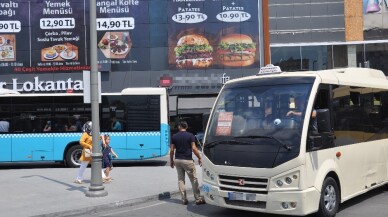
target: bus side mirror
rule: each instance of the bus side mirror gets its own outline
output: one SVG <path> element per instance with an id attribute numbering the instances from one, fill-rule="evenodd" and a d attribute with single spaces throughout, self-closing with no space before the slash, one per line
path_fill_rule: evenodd
<path id="1" fill-rule="evenodd" d="M 319 133 L 328 133 L 332 132 L 331 127 L 331 122 L 330 113 L 329 109 L 317 109 L 316 112 L 316 118 L 318 130 Z"/>

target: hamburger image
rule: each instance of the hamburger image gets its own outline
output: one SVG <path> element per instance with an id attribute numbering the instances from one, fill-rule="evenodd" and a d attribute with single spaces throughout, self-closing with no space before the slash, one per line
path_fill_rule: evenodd
<path id="1" fill-rule="evenodd" d="M 177 68 L 203 68 L 208 67 L 212 64 L 213 60 L 212 54 L 213 50 L 212 46 L 209 45 L 209 41 L 201 35 L 195 34 L 190 34 L 181 37 L 178 41 L 176 46 L 174 50 L 176 57 L 176 64 Z"/>
<path id="2" fill-rule="evenodd" d="M 256 44 L 252 40 L 250 36 L 242 34 L 229 34 L 222 37 L 217 48 L 217 56 L 220 64 L 226 66 L 235 67 L 239 67 L 248 66 L 254 63 L 255 59 L 256 49 Z"/>

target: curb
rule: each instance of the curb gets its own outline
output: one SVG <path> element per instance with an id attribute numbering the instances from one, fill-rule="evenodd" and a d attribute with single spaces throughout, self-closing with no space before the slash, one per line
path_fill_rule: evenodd
<path id="1" fill-rule="evenodd" d="M 141 204 L 142 203 L 160 200 L 164 200 L 169 199 L 178 195 L 180 195 L 180 191 L 173 191 L 171 192 L 164 192 L 157 195 L 154 195 L 138 198 L 133 199 L 114 202 L 113 203 L 97 205 L 89 207 L 81 208 L 77 209 L 51 213 L 32 216 L 35 217 L 71 217 L 76 216 L 89 215 L 98 214 L 99 212 L 116 209 L 118 208 L 129 207 Z M 193 191 L 191 190 L 187 190 L 187 193 L 191 193 Z"/>

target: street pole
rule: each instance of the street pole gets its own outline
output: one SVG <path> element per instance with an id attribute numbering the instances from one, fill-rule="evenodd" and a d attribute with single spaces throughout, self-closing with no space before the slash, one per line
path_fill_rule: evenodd
<path id="1" fill-rule="evenodd" d="M 97 57 L 97 40 L 96 17 L 96 0 L 89 0 L 90 4 L 89 12 L 90 20 L 90 63 L 91 67 L 90 76 L 90 84 L 91 102 L 92 124 L 92 151 L 91 158 L 92 156 L 91 175 L 91 183 L 88 191 L 85 193 L 87 197 L 102 197 L 108 195 L 108 192 L 104 188 L 102 180 L 102 155 L 100 149 L 100 138 L 99 107 L 99 89 Z"/>
<path id="2" fill-rule="evenodd" d="M 259 30 L 259 44 L 260 62 L 260 68 L 264 66 L 265 66 L 264 55 L 265 57 L 264 46 L 264 37 L 263 18 L 264 20 L 263 13 L 263 0 L 258 0 L 258 12 Z"/>
<path id="3" fill-rule="evenodd" d="M 270 44 L 269 22 L 269 0 L 262 0 L 262 8 L 263 30 L 263 40 L 264 58 L 264 65 L 267 65 L 271 63 Z"/>

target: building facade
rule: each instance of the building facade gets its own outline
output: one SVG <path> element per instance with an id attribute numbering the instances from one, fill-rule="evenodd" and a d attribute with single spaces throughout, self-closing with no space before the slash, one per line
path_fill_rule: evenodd
<path id="1" fill-rule="evenodd" d="M 388 2 L 380 0 L 360 0 L 356 1 L 346 0 L 331 0 L 327 1 L 311 0 L 270 0 L 269 3 L 271 47 L 271 62 L 276 65 L 280 65 L 283 70 L 316 70 L 329 69 L 343 67 L 368 67 L 378 69 L 384 71 L 388 76 L 388 67 L 384 60 L 388 57 L 387 48 L 387 38 L 386 34 L 388 26 Z"/>
<path id="2" fill-rule="evenodd" d="M 261 12 L 263 3 L 259 0 L 97 0 L 97 48 L 102 92 L 118 92 L 127 87 L 165 87 L 169 89 L 171 120 L 187 119 L 194 133 L 203 131 L 207 116 L 218 92 L 224 83 L 231 79 L 256 74 L 262 64 L 261 41 L 263 36 Z M 360 0 L 356 1 L 344 0 L 268 0 L 271 63 L 279 66 L 284 70 L 317 70 L 351 66 L 376 68 L 388 73 L 388 69 L 384 60 L 387 55 L 388 4 L 384 0 Z M 88 0 L 54 0 L 50 1 L 30 0 L 13 0 L 0 2 L 0 87 L 14 90 L 22 93 L 55 92 L 83 92 L 83 71 L 89 69 L 90 59 Z"/>

